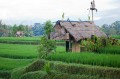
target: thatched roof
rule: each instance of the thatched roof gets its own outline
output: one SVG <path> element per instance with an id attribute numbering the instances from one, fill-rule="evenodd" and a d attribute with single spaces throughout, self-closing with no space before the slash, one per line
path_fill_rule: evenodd
<path id="1" fill-rule="evenodd" d="M 75 41 L 79 41 L 80 39 L 91 38 L 92 35 L 94 35 L 98 37 L 106 37 L 106 34 L 100 30 L 101 29 L 97 26 L 96 26 L 94 22 L 86 21 L 80 21 L 82 22 L 76 21 L 57 21 L 55 27 L 54 25 L 55 32 L 51 33 L 51 38 L 54 39 L 62 39 L 62 36 L 65 36 L 66 33 L 68 33 L 73 37 Z M 60 33 L 58 33 L 59 30 L 57 29 L 60 29 Z"/>

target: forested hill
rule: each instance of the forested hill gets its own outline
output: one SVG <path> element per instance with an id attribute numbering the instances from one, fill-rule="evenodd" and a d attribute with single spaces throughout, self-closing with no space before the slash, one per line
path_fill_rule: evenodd
<path id="1" fill-rule="evenodd" d="M 101 28 L 107 35 L 120 35 L 120 21 L 115 21 L 115 22 L 109 25 L 107 24 L 103 24 Z"/>

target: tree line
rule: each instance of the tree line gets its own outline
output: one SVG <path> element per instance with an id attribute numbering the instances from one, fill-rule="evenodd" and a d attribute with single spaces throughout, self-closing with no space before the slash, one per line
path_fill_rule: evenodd
<path id="1" fill-rule="evenodd" d="M 108 36 L 111 35 L 120 35 L 120 21 L 115 21 L 115 22 L 109 25 L 107 24 L 103 24 L 101 28 Z"/>
<path id="2" fill-rule="evenodd" d="M 41 23 L 36 23 L 32 26 L 24 25 L 22 24 L 18 25 L 14 24 L 16 25 L 7 25 L 2 23 L 2 19 L 0 22 L 0 37 L 5 36 L 11 37 L 15 37 L 17 32 L 19 31 L 23 32 L 25 37 L 38 36 L 45 34 L 44 33 L 44 25 L 40 24 Z"/>
<path id="3" fill-rule="evenodd" d="M 40 36 L 44 34 L 44 29 L 45 23 L 43 24 L 38 23 L 34 23 L 34 25 L 33 26 L 23 25 L 24 24 L 16 25 L 17 24 L 13 25 L 7 25 L 2 23 L 2 20 L 0 20 L 0 37 L 3 36 L 13 37 L 16 36 L 16 32 L 19 31 L 20 31 L 24 32 L 24 36 L 28 37 L 33 36 Z M 104 24 L 100 27 L 102 30 L 103 31 L 109 36 L 110 35 L 120 35 L 120 21 L 115 21 L 115 22 L 109 25 L 108 24 Z"/>

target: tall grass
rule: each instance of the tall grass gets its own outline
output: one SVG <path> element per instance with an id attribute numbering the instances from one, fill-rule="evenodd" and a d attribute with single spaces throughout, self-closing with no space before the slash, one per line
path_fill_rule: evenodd
<path id="1" fill-rule="evenodd" d="M 12 70 L 12 69 L 20 67 L 25 66 L 31 63 L 31 61 L 32 63 L 34 59 L 13 59 L 0 57 L 0 70 Z"/>
<path id="2" fill-rule="evenodd" d="M 120 35 L 112 35 L 111 37 L 113 38 L 120 39 Z"/>
<path id="3" fill-rule="evenodd" d="M 120 46 L 108 46 L 106 47 L 98 48 L 97 50 L 97 54 L 98 53 L 111 54 L 120 54 Z"/>
<path id="4" fill-rule="evenodd" d="M 106 54 L 99 54 L 91 53 L 87 53 L 83 52 L 85 53 L 56 53 L 48 55 L 47 59 L 46 57 L 47 60 L 60 61 L 71 63 L 79 63 L 83 64 L 96 65 L 102 66 L 115 67 L 120 67 L 120 55 L 116 55 Z"/>

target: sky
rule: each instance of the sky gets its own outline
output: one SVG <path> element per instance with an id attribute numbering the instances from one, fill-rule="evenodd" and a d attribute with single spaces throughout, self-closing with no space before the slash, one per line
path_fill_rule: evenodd
<path id="1" fill-rule="evenodd" d="M 58 20 L 60 20 L 62 19 L 62 15 L 64 12 L 64 20 L 67 20 L 68 17 L 71 20 L 79 21 L 77 20 L 81 19 L 83 21 L 89 20 L 88 19 L 89 10 L 86 9 L 90 8 L 90 2 L 93 0 L 0 0 L 0 18 L 3 22 L 3 23 L 11 25 L 15 24 L 19 24 L 32 25 L 35 23 L 43 23 L 48 20 L 52 20 L 50 21 L 55 22 Z M 96 6 L 96 7 L 98 10 L 98 12 L 95 12 L 94 10 L 94 20 L 97 25 L 101 26 L 103 24 L 110 24 L 117 20 L 120 20 L 120 0 L 95 0 Z M 90 14 L 91 16 L 91 11 Z"/>

